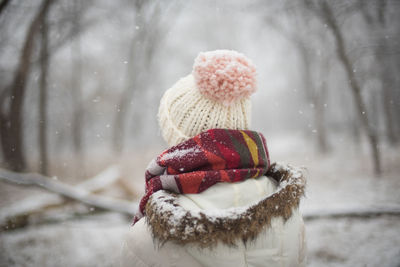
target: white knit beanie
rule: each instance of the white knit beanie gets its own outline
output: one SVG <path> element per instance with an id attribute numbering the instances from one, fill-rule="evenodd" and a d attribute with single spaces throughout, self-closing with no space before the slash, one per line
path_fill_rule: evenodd
<path id="1" fill-rule="evenodd" d="M 158 117 L 161 130 L 163 137 L 170 146 L 175 145 L 196 135 L 206 130 L 215 128 L 238 129 L 248 129 L 250 125 L 250 119 L 251 103 L 249 97 L 256 89 L 256 69 L 252 62 L 242 54 L 235 51 L 227 50 L 215 50 L 217 51 L 204 52 L 200 53 L 195 60 L 192 73 L 181 79 L 169 89 L 165 93 L 160 102 Z"/>

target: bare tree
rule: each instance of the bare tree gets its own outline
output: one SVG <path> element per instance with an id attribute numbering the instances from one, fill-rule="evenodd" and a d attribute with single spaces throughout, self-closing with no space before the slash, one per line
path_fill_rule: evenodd
<path id="1" fill-rule="evenodd" d="M 317 147 L 320 153 L 325 153 L 329 151 L 328 138 L 326 133 L 325 120 L 325 109 L 324 104 L 326 100 L 327 90 L 326 73 L 324 72 L 320 73 L 320 77 L 313 77 L 318 78 L 315 82 L 312 75 L 311 75 L 313 67 L 328 70 L 329 68 L 327 59 L 315 60 L 315 53 L 314 55 L 310 52 L 310 48 L 306 46 L 305 40 L 299 37 L 296 42 L 296 45 L 299 52 L 299 55 L 302 61 L 302 68 L 304 84 L 304 91 L 307 99 L 310 103 L 312 107 L 313 122 L 314 122 L 317 139 Z M 319 67 L 315 65 L 319 63 Z"/>
<path id="2" fill-rule="evenodd" d="M 72 42 L 71 47 L 71 52 L 73 60 L 71 67 L 72 67 L 71 74 L 71 82 L 72 88 L 71 88 L 73 104 L 74 105 L 72 121 L 72 129 L 73 145 L 75 153 L 78 158 L 77 162 L 80 166 L 77 168 L 81 174 L 83 169 L 85 160 L 84 151 L 83 135 L 84 119 L 84 111 L 82 101 L 82 61 L 81 40 L 80 36 L 81 30 L 81 15 L 83 7 L 81 1 L 77 0 L 74 0 L 72 4 L 72 35 L 75 36 Z"/>
<path id="3" fill-rule="evenodd" d="M 395 97 L 394 93 L 396 84 L 395 81 L 397 74 L 393 69 L 396 69 L 392 61 L 397 59 L 389 53 L 391 49 L 387 36 L 386 9 L 387 11 L 387 0 L 382 0 L 380 1 L 372 1 L 368 2 L 360 1 L 361 10 L 367 24 L 372 34 L 369 35 L 371 39 L 376 39 L 378 36 L 378 41 L 372 40 L 372 41 L 379 42 L 378 45 L 373 46 L 373 50 L 376 59 L 379 64 L 379 70 L 378 70 L 382 83 L 382 106 L 387 138 L 391 144 L 395 144 L 398 140 L 399 136 L 395 129 L 394 108 L 394 104 L 393 100 Z"/>
<path id="4" fill-rule="evenodd" d="M 47 81 L 49 73 L 48 71 L 49 67 L 49 51 L 48 44 L 49 42 L 48 33 L 47 12 L 41 19 L 41 32 L 40 30 L 41 35 L 40 66 L 41 70 L 40 79 L 40 85 L 39 108 L 39 141 L 40 163 L 40 173 L 47 175 L 48 173 L 48 165 L 47 142 L 47 111 L 48 103 L 47 105 L 48 97 L 48 83 Z"/>
<path id="5" fill-rule="evenodd" d="M 144 14 L 154 3 L 146 1 L 136 1 L 133 7 L 135 10 L 135 26 L 131 28 L 133 36 L 129 45 L 129 49 L 126 72 L 126 78 L 125 87 L 117 105 L 117 111 L 115 116 L 115 120 L 113 136 L 113 148 L 115 152 L 120 153 L 123 148 L 125 136 L 125 125 L 126 118 L 129 112 L 134 92 L 142 90 L 141 81 L 144 73 L 142 64 L 145 63 L 144 56 L 146 54 L 146 50 L 157 43 L 147 43 L 148 34 L 154 34 L 151 27 L 158 27 L 157 23 L 158 19 L 156 13 L 153 17 L 154 21 L 150 23 L 146 23 Z"/>
<path id="6" fill-rule="evenodd" d="M 2 13 L 6 8 L 11 1 L 9 0 L 2 0 L 0 3 L 0 16 Z"/>
<path id="7" fill-rule="evenodd" d="M 317 138 L 316 143 L 317 148 L 321 153 L 325 153 L 329 151 L 328 138 L 326 132 L 324 103 L 326 99 L 327 88 L 326 75 L 326 71 L 321 71 L 319 77 L 313 77 L 312 73 L 312 69 L 329 69 L 328 59 L 322 59 L 321 57 L 317 60 L 314 50 L 309 41 L 309 36 L 313 34 L 308 29 L 308 22 L 303 10 L 294 6 L 292 2 L 285 3 L 285 13 L 292 19 L 294 19 L 293 23 L 289 29 L 285 28 L 279 21 L 274 14 L 267 14 L 266 22 L 270 28 L 277 30 L 275 31 L 288 40 L 297 51 L 301 64 L 298 71 L 301 71 L 302 83 L 306 99 L 312 105 L 312 111 L 313 121 Z M 307 32 L 307 38 L 304 38 L 304 32 Z M 292 10 L 295 12 L 300 12 L 300 15 L 293 13 Z M 320 38 L 320 36 L 314 36 L 315 38 Z"/>
<path id="8" fill-rule="evenodd" d="M 168 22 L 162 21 L 167 16 L 161 11 L 167 9 L 158 1 L 153 2 L 149 1 L 137 0 L 134 5 L 135 13 L 135 27 L 132 28 L 133 35 L 129 47 L 127 65 L 125 77 L 126 77 L 125 87 L 122 93 L 116 108 L 116 113 L 114 121 L 112 143 L 114 152 L 118 153 L 122 152 L 124 146 L 126 126 L 126 118 L 130 111 L 132 105 L 134 95 L 144 91 L 144 85 L 147 83 L 150 76 L 148 75 L 149 69 L 157 48 L 159 46 L 166 34 L 166 27 L 170 27 L 174 20 L 168 17 Z M 135 128 L 140 128 L 140 118 L 138 115 Z"/>
<path id="9" fill-rule="evenodd" d="M 50 0 L 43 0 L 43 1 L 27 31 L 24 43 L 22 50 L 12 83 L 8 87 L 8 88 L 1 97 L 0 103 L 3 108 L 0 118 L 1 122 L 1 144 L 4 158 L 9 167 L 14 170 L 22 170 L 26 168 L 26 161 L 23 146 L 23 134 L 24 128 L 22 127 L 23 119 L 22 113 L 23 111 L 23 102 L 25 95 L 25 91 L 31 68 L 31 64 L 30 62 L 34 46 L 34 39 L 40 27 L 42 18 L 46 15 L 50 7 L 55 2 Z M 8 109 L 3 107 L 7 105 Z"/>
<path id="10" fill-rule="evenodd" d="M 380 155 L 378 147 L 378 138 L 376 132 L 370 123 L 370 118 L 367 111 L 366 105 L 361 95 L 361 88 L 354 74 L 351 62 L 346 52 L 344 37 L 330 5 L 327 1 L 320 1 L 317 5 L 307 1 L 307 4 L 327 26 L 331 31 L 335 42 L 337 55 L 344 68 L 355 103 L 358 116 L 362 126 L 368 138 L 371 149 L 373 161 L 374 171 L 377 175 L 381 173 L 381 168 Z"/>

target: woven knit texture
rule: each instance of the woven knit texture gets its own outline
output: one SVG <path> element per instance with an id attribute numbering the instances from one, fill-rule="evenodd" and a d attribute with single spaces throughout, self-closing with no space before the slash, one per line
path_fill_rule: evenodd
<path id="1" fill-rule="evenodd" d="M 175 145 L 196 135 L 206 130 L 216 128 L 223 128 L 236 130 L 241 129 L 241 130 L 248 129 L 250 125 L 250 120 L 251 104 L 250 99 L 246 97 L 235 102 L 228 106 L 216 101 L 210 99 L 201 94 L 196 85 L 193 75 L 191 74 L 179 80 L 172 88 L 166 91 L 160 102 L 158 117 L 162 135 L 164 139 L 171 146 Z"/>
<path id="2" fill-rule="evenodd" d="M 166 150 L 150 163 L 146 170 L 146 194 L 141 200 L 138 214 L 135 216 L 134 223 L 138 221 L 144 214 L 146 205 L 151 195 L 160 190 L 168 190 L 176 193 L 187 194 L 200 193 L 215 184 L 221 182 L 227 182 L 232 183 L 262 176 L 267 172 L 270 165 L 269 155 L 265 139 L 261 133 L 245 130 L 211 129 Z"/>

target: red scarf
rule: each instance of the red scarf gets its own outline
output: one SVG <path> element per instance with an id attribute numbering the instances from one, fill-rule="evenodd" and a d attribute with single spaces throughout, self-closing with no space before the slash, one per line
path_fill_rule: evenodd
<path id="1" fill-rule="evenodd" d="M 254 131 L 245 130 L 211 129 L 200 134 L 166 150 L 155 159 L 151 161 L 146 170 L 146 187 L 145 194 L 140 202 L 139 211 L 134 218 L 134 224 L 145 215 L 145 208 L 149 198 L 154 193 L 160 190 L 166 190 L 181 194 L 188 194 L 199 193 L 207 189 L 218 182 L 237 182 L 245 180 L 249 178 L 256 178 L 265 174 L 270 166 L 270 161 L 265 139 L 262 134 Z"/>

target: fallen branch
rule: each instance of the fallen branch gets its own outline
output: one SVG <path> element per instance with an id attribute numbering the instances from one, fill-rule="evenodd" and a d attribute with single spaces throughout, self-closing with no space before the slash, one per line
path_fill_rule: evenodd
<path id="1" fill-rule="evenodd" d="M 2 169 L 0 169 L 0 180 L 19 185 L 28 186 L 35 186 L 43 188 L 49 191 L 86 204 L 101 209 L 103 209 L 131 215 L 135 214 L 137 208 L 137 204 L 125 200 L 121 200 L 102 196 L 94 195 L 89 191 L 81 187 L 69 185 L 45 176 L 35 173 L 18 173 Z M 92 183 L 87 182 L 85 187 L 91 189 L 95 188 L 93 181 Z"/>
<path id="2" fill-rule="evenodd" d="M 117 181 L 120 177 L 120 171 L 118 167 L 114 165 L 107 168 L 92 178 L 90 178 L 77 185 L 77 187 L 84 189 L 88 191 L 95 192 L 104 189 Z"/>
<path id="3" fill-rule="evenodd" d="M 343 209 L 330 209 L 322 210 L 304 211 L 303 216 L 304 220 L 309 221 L 321 219 L 327 219 L 350 218 L 368 218 L 380 216 L 400 216 L 400 206 L 396 206 L 392 207 L 388 206 L 382 207 L 359 207 Z"/>
<path id="4" fill-rule="evenodd" d="M 66 198 L 60 195 L 56 195 L 50 192 L 37 195 L 30 196 L 23 199 L 5 207 L 0 210 L 0 224 L 9 219 L 23 216 L 24 217 L 28 217 L 29 215 L 38 213 L 49 208 L 54 208 L 65 204 Z M 91 192 L 96 192 L 104 189 L 114 183 L 118 180 L 120 176 L 120 172 L 118 166 L 111 166 L 106 169 L 95 176 L 86 180 L 83 182 L 75 186 Z"/>
<path id="5" fill-rule="evenodd" d="M 133 203 L 125 200 L 121 200 L 92 194 L 91 192 L 97 191 L 115 182 L 119 176 L 119 170 L 115 167 L 110 167 L 98 175 L 75 186 L 69 185 L 45 176 L 34 173 L 18 173 L 2 169 L 0 169 L 0 180 L 11 183 L 23 186 L 35 186 L 43 188 L 58 195 L 53 195 L 39 196 L 32 198 L 28 198 L 27 201 L 23 201 L 18 205 L 23 206 L 21 203 L 26 204 L 30 202 L 31 206 L 27 205 L 29 211 L 41 209 L 39 207 L 57 206 L 64 202 L 64 197 L 75 200 L 100 209 L 112 211 L 125 214 L 132 216 L 137 211 L 137 203 Z M 400 206 L 385 206 L 381 207 L 355 207 L 336 209 L 313 210 L 303 211 L 303 216 L 304 220 L 309 221 L 321 219 L 354 218 L 369 218 L 379 216 L 400 216 Z M 22 210 L 10 212 L 11 208 L 15 210 L 16 206 L 2 208 L 0 215 L 0 221 L 12 217 L 16 220 L 26 220 L 26 214 L 27 210 Z"/>

